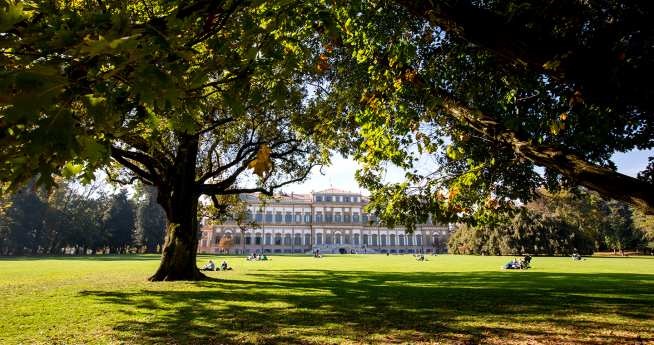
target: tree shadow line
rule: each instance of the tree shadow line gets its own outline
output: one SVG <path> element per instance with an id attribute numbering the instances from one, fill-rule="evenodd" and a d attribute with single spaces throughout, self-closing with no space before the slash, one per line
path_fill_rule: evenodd
<path id="1" fill-rule="evenodd" d="M 136 320 L 119 321 L 113 326 L 119 335 L 130 333 L 123 341 L 137 340 L 142 343 L 204 341 L 227 343 L 277 343 L 299 344 L 315 338 L 335 338 L 375 342 L 390 334 L 402 335 L 387 342 L 419 342 L 460 336 L 474 343 L 486 337 L 555 338 L 564 336 L 562 330 L 572 334 L 593 334 L 594 340 L 575 339 L 578 344 L 615 341 L 626 342 L 635 340 L 612 334 L 598 334 L 598 330 L 619 327 L 635 334 L 639 332 L 639 324 L 649 319 L 653 276 L 621 273 L 601 274 L 573 274 L 530 272 L 526 274 L 505 274 L 508 272 L 385 273 L 353 271 L 314 270 L 277 270 L 275 279 L 270 279 L 273 272 L 249 274 L 268 279 L 264 286 L 258 281 L 231 279 L 221 271 L 221 279 L 214 278 L 190 283 L 200 291 L 169 291 L 147 290 L 137 293 L 98 291 L 85 291 L 81 293 L 117 307 L 128 307 L 154 311 L 155 317 L 148 321 Z M 609 318 L 571 321 L 568 315 L 598 314 L 612 315 L 631 321 L 627 323 L 617 323 Z M 629 280 L 629 293 L 616 291 L 616 285 Z M 490 321 L 480 326 L 470 326 L 467 322 L 479 318 Z M 527 324 L 535 322 L 547 326 L 530 328 Z"/>

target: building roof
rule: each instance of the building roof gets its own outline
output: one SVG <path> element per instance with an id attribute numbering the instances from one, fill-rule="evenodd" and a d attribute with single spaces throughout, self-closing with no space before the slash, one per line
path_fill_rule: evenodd
<path id="1" fill-rule="evenodd" d="M 345 194 L 356 195 L 360 195 L 360 193 L 354 193 L 350 191 L 346 191 L 338 189 L 332 188 L 325 190 L 311 193 L 314 194 Z"/>

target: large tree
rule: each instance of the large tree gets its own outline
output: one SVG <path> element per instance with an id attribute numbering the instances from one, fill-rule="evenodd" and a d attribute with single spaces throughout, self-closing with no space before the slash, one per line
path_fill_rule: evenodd
<path id="1" fill-rule="evenodd" d="M 513 201 L 520 199 L 525 203 L 537 196 L 537 189 L 545 183 L 551 191 L 572 185 L 580 185 L 634 206 L 646 214 L 654 214 L 654 186 L 649 178 L 652 165 L 638 179 L 618 173 L 611 159 L 612 154 L 637 149 L 651 149 L 654 144 L 652 117 L 654 90 L 649 82 L 654 75 L 652 4 L 646 1 L 524 1 L 502 0 L 485 1 L 459 0 L 409 1 L 397 0 L 392 3 L 380 1 L 349 2 L 343 7 L 333 6 L 342 30 L 330 48 L 330 68 L 324 84 L 322 111 L 325 117 L 339 116 L 344 134 L 351 130 L 361 136 L 353 153 L 364 165 L 358 180 L 372 192 L 371 205 L 386 225 L 405 224 L 411 228 L 431 215 L 441 221 L 488 222 L 514 208 Z M 399 166 L 406 170 L 406 182 L 396 184 L 383 182 L 388 163 Z M 435 164 L 426 171 L 413 160 L 421 154 L 434 158 Z M 544 178 L 534 170 L 537 165 L 545 168 Z"/>
<path id="2" fill-rule="evenodd" d="M 303 72 L 315 65 L 308 48 L 300 39 L 315 32 L 311 25 L 326 20 L 314 3 L 295 3 L 287 1 L 158 1 L 149 3 L 116 1 L 50 1 L 34 3 L 1 2 L 0 89 L 0 142 L 4 149 L 0 157 L 0 180 L 15 190 L 39 172 L 39 183 L 49 189 L 55 186 L 53 175 L 79 176 L 91 181 L 96 170 L 106 167 L 111 181 L 128 184 L 137 180 L 157 188 L 157 201 L 166 213 L 167 231 L 160 267 L 149 280 L 193 280 L 203 277 L 196 267 L 198 200 L 203 194 L 218 202 L 217 196 L 251 192 L 271 194 L 275 188 L 305 179 L 313 166 L 326 156 L 303 128 L 312 128 L 311 118 L 304 116 Z M 257 177 L 246 173 L 252 167 Z M 223 205 L 215 205 L 217 210 L 227 210 Z"/>

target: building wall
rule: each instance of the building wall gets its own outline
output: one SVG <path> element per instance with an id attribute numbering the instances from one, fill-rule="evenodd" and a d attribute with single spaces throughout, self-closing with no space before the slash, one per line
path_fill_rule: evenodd
<path id="1" fill-rule="evenodd" d="M 201 228 L 202 236 L 199 242 L 198 253 L 221 253 L 226 252 L 218 246 L 217 241 L 223 238 L 233 238 L 235 244 L 226 251 L 231 254 L 269 253 L 274 254 L 303 254 L 317 249 L 324 253 L 338 253 L 340 248 L 366 253 L 370 252 L 407 254 L 424 253 L 446 253 L 450 234 L 448 225 L 432 224 L 420 224 L 414 234 L 406 234 L 404 228 L 389 229 L 367 224 L 367 219 L 373 218 L 362 209 L 367 203 L 367 199 L 358 194 L 334 190 L 282 198 L 280 202 L 269 203 L 264 209 L 260 209 L 260 203 L 256 196 L 250 195 L 244 197 L 251 205 L 250 210 L 254 219 L 260 214 L 258 221 L 259 229 L 242 229 L 234 223 L 226 223 L 219 225 L 209 225 L 207 219 L 203 219 Z M 327 197 L 331 197 L 331 201 L 325 201 Z M 348 196 L 350 201 L 344 201 Z"/>

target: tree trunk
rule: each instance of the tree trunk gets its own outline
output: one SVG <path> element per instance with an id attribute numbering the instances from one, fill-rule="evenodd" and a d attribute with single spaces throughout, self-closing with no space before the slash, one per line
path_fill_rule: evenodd
<path id="1" fill-rule="evenodd" d="M 199 189 L 196 184 L 195 169 L 198 146 L 198 141 L 197 137 L 181 134 L 179 148 L 177 152 L 174 170 L 169 178 L 171 183 L 167 185 L 158 185 L 158 192 L 157 201 L 163 208 L 166 214 L 166 235 L 159 268 L 148 280 L 153 281 L 198 280 L 207 277 L 198 270 L 196 263 L 196 255 L 198 244 L 197 226 Z"/>

